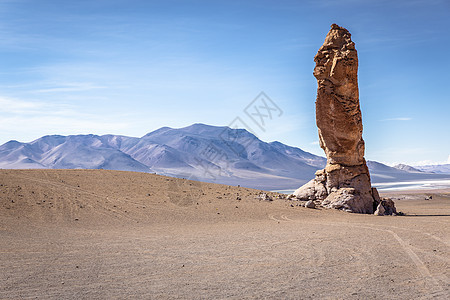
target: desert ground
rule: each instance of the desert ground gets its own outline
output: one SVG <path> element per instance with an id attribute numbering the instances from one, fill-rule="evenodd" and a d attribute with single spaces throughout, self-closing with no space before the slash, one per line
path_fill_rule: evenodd
<path id="1" fill-rule="evenodd" d="M 406 216 L 378 216 L 354 214 L 321 208 L 311 209 L 301 207 L 299 202 L 279 198 L 276 193 L 267 193 L 274 201 L 262 200 L 259 196 L 262 191 L 239 187 L 197 182 L 151 174 L 100 170 L 0 170 L 0 299 L 249 299 L 260 298 L 289 299 L 449 299 L 450 253 L 450 190 L 391 192 L 397 207 Z"/>

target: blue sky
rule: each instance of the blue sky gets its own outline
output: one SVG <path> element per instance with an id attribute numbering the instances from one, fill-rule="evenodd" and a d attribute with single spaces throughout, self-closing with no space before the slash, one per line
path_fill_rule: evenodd
<path id="1" fill-rule="evenodd" d="M 366 145 L 366 158 L 392 164 L 400 162 L 414 164 L 450 162 L 450 128 L 449 124 L 450 98 L 447 86 L 449 77 L 450 57 L 446 52 L 450 47 L 450 0 L 372 1 L 368 0 L 318 1 L 178 1 L 93 0 L 89 1 L 0 0 L 0 145 L 12 139 L 27 142 L 48 134 L 117 134 L 141 136 L 162 126 L 181 127 L 200 122 L 213 125 L 228 125 L 238 117 L 261 139 L 267 141 L 277 140 L 320 155 L 324 153 L 318 146 L 314 106 L 317 85 L 312 73 L 314 66 L 313 58 L 333 22 L 350 30 L 359 55 L 359 87 Z M 263 129 L 258 127 L 244 111 L 262 90 L 283 112 L 268 119 Z"/>

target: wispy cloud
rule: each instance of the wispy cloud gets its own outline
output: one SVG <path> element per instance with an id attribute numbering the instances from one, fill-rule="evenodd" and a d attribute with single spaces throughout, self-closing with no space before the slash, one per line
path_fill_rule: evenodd
<path id="1" fill-rule="evenodd" d="M 35 111 L 43 108 L 43 103 L 27 101 L 24 101 L 16 99 L 1 97 L 0 98 L 0 112 L 15 114 L 20 114 L 29 112 L 33 112 Z"/>
<path id="2" fill-rule="evenodd" d="M 413 119 L 410 117 L 396 117 L 394 118 L 390 118 L 379 120 L 382 121 L 409 121 Z"/>
<path id="3" fill-rule="evenodd" d="M 71 109 L 69 105 L 61 103 L 60 104 L 52 103 L 48 103 L 40 101 L 22 100 L 22 99 L 3 97 L 0 96 L 0 115 L 3 113 L 10 115 L 14 114 L 27 116 L 32 115 L 69 115 L 73 114 L 73 110 Z"/>
<path id="4" fill-rule="evenodd" d="M 87 91 L 95 89 L 103 89 L 107 87 L 105 86 L 95 85 L 91 83 L 67 83 L 69 84 L 64 84 L 60 86 L 51 87 L 42 89 L 35 90 L 34 92 L 39 93 L 45 93 L 70 92 L 74 92 Z"/>

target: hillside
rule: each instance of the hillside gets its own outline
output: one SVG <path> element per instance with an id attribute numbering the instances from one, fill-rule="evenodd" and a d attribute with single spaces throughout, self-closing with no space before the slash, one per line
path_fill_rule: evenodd
<path id="1" fill-rule="evenodd" d="M 415 168 L 420 170 L 420 171 L 432 173 L 441 174 L 450 174 L 450 164 L 440 164 L 436 165 L 430 165 L 416 166 Z"/>
<path id="2" fill-rule="evenodd" d="M 316 170 L 323 168 L 327 159 L 312 154 L 295 147 L 288 146 L 279 142 L 264 142 L 246 130 L 200 124 L 195 124 L 190 126 L 177 129 L 165 127 L 149 133 L 140 138 L 115 135 L 97 135 L 45 136 L 29 143 L 10 141 L 0 146 L 0 168 L 9 169 L 99 169 L 146 172 L 201 181 L 243 186 L 269 190 L 294 189 L 312 179 Z M 368 162 L 373 183 L 400 181 L 449 178 L 444 174 L 431 174 L 393 168 L 376 162 Z"/>

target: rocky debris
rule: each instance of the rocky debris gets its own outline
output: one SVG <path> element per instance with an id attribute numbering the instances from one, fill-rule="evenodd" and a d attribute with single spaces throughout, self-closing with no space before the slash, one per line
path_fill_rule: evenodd
<path id="1" fill-rule="evenodd" d="M 357 74 L 358 70 L 358 58 L 354 43 L 348 30 L 335 24 L 334 23 L 314 59 L 316 65 L 313 73 L 317 80 L 318 86 L 316 104 L 316 121 L 318 128 L 320 146 L 324 150 L 327 157 L 327 164 L 325 169 L 317 171 L 314 179 L 298 189 L 294 193 L 297 199 L 305 201 L 312 200 L 320 200 L 322 206 L 357 213 L 372 213 L 381 201 L 376 189 L 371 187 L 370 176 L 364 157 L 365 145 L 362 136 L 362 119 L 359 102 L 359 95 Z"/>
<path id="2" fill-rule="evenodd" d="M 296 199 L 296 196 L 293 194 L 289 194 L 288 196 L 287 194 L 286 200 L 291 200 Z"/>
<path id="3" fill-rule="evenodd" d="M 432 196 L 430 195 L 431 196 L 427 196 L 426 195 L 425 200 L 432 200 Z"/>
<path id="4" fill-rule="evenodd" d="M 273 201 L 272 197 L 268 195 L 265 193 L 260 193 L 258 196 L 258 197 L 260 200 L 269 201 Z"/>
<path id="5" fill-rule="evenodd" d="M 313 200 L 310 200 L 306 202 L 304 206 L 307 208 L 311 208 L 312 209 L 316 208 L 316 206 Z"/>

